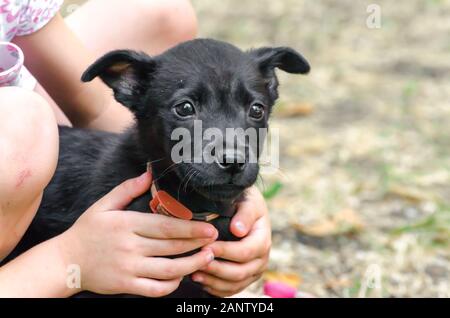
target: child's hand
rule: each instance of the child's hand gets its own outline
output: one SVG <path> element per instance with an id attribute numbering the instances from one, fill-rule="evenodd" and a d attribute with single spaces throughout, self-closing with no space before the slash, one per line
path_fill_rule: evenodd
<path id="1" fill-rule="evenodd" d="M 215 296 L 225 297 L 237 294 L 259 278 L 266 268 L 268 263 L 271 244 L 271 230 L 270 221 L 266 204 L 260 192 L 253 186 L 248 193 L 247 200 L 240 205 L 237 213 L 232 220 L 231 227 L 233 234 L 239 237 L 244 237 L 241 241 L 233 242 L 215 242 L 209 246 L 214 252 L 215 258 L 225 259 L 220 261 L 217 260 L 212 262 L 205 268 L 193 275 L 193 280 L 205 285 L 207 291 Z"/>
<path id="2" fill-rule="evenodd" d="M 159 257 L 180 254 L 196 249 L 214 241 L 217 237 L 217 230 L 211 225 L 206 223 L 180 220 L 159 215 L 127 211 L 119 211 L 125 207 L 135 198 L 148 191 L 151 181 L 150 173 L 146 173 L 140 177 L 126 181 L 114 189 L 85 212 L 70 230 L 61 235 L 66 264 L 79 264 L 81 271 L 81 289 L 103 294 L 116 294 L 125 293 L 153 297 L 159 297 L 167 295 L 176 290 L 183 276 L 188 275 L 204 267 L 212 261 L 214 257 L 211 249 L 205 249 L 191 256 L 175 259 Z"/>

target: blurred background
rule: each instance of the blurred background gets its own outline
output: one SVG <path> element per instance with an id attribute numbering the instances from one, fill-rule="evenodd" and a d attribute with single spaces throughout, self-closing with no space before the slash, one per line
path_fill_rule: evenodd
<path id="1" fill-rule="evenodd" d="M 450 297 L 450 10 L 450 0 L 404 0 L 400 1 L 376 0 L 227 0 L 221 1 L 191 0 L 198 14 L 201 36 L 228 41 L 244 49 L 261 46 L 291 46 L 303 53 L 313 66 L 309 76 L 297 76 L 280 73 L 281 97 L 271 122 L 280 132 L 281 155 L 279 172 L 274 175 L 263 175 L 259 185 L 268 201 L 273 227 L 273 247 L 269 270 L 263 279 L 249 289 L 261 294 L 263 280 L 279 280 L 298 287 L 300 291 L 321 297 Z M 84 1 L 66 1 L 66 11 L 72 4 Z M 379 23 L 370 17 L 380 12 Z"/>

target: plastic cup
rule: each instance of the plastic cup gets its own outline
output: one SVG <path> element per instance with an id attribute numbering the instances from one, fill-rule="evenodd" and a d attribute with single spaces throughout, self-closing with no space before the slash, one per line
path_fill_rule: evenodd
<path id="1" fill-rule="evenodd" d="M 20 80 L 21 76 L 21 72 L 24 62 L 24 55 L 21 49 L 16 45 L 12 43 L 8 42 L 0 42 L 0 87 L 10 86 L 14 86 L 18 84 Z"/>

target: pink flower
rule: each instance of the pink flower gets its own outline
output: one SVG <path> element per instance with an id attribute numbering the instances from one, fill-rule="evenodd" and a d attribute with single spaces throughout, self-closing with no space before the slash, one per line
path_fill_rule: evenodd
<path id="1" fill-rule="evenodd" d="M 264 285 L 264 294 L 273 298 L 294 298 L 296 297 L 297 289 L 285 283 L 281 282 L 266 282 Z"/>

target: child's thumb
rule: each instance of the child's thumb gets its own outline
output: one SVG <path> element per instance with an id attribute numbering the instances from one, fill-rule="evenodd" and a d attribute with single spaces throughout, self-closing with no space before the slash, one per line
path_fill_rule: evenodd
<path id="1" fill-rule="evenodd" d="M 128 205 L 136 198 L 140 196 L 149 190 L 152 180 L 151 172 L 147 172 L 138 177 L 124 181 L 124 182 L 117 186 L 93 205 L 90 210 L 101 211 L 118 210 L 122 210 Z"/>

